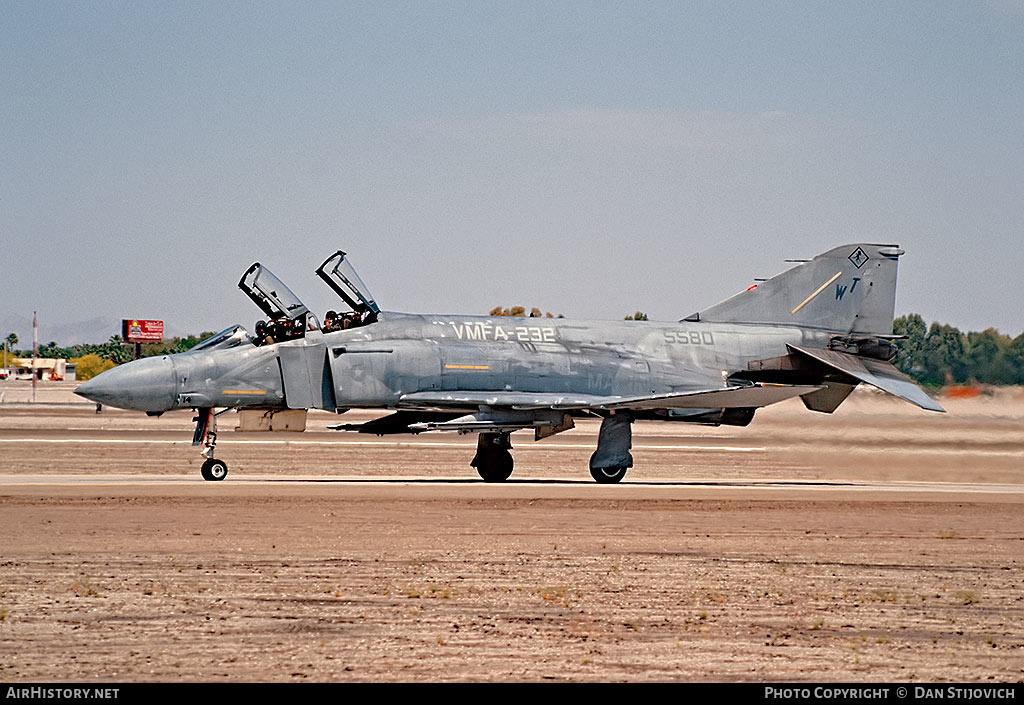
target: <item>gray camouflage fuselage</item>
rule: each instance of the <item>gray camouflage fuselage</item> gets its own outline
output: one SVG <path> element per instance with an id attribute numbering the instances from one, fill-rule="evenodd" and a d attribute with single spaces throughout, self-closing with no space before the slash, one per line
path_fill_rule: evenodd
<path id="1" fill-rule="evenodd" d="M 354 407 L 400 408 L 405 396 L 419 392 L 460 391 L 507 391 L 611 397 L 627 397 L 724 387 L 729 376 L 753 361 L 787 354 L 787 344 L 821 348 L 828 338 L 824 332 L 779 325 L 583 321 L 549 318 L 522 318 L 384 313 L 375 325 L 329 333 L 310 331 L 305 338 L 261 347 L 246 343 L 227 349 L 183 353 L 141 360 L 112 370 L 84 386 L 83 393 L 112 405 L 154 413 L 193 407 L 319 408 L 332 411 Z"/>

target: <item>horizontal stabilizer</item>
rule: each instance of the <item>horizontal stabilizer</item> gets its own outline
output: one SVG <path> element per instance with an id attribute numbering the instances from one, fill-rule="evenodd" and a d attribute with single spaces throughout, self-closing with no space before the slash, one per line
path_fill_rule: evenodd
<path id="1" fill-rule="evenodd" d="M 790 345 L 792 351 L 802 354 L 895 396 L 899 397 L 927 410 L 946 412 L 943 408 L 939 405 L 911 380 L 891 364 L 880 360 L 853 355 L 837 351 L 813 348 L 806 348 Z"/>

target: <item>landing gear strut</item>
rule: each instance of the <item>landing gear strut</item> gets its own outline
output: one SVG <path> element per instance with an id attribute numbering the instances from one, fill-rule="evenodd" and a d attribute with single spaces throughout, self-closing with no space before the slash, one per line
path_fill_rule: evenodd
<path id="1" fill-rule="evenodd" d="M 228 475 L 227 465 L 223 460 L 215 459 L 213 456 L 216 443 L 216 416 L 212 408 L 199 408 L 198 415 L 194 419 L 197 423 L 192 443 L 193 447 L 204 446 L 201 455 L 206 459 L 201 467 L 201 476 L 208 481 L 221 481 Z"/>
<path id="2" fill-rule="evenodd" d="M 510 433 L 479 433 L 477 452 L 471 463 L 477 470 L 482 479 L 488 482 L 502 482 L 508 479 L 513 471 L 514 463 L 511 452 Z"/>
<path id="3" fill-rule="evenodd" d="M 633 459 L 629 451 L 631 447 L 631 424 L 633 420 L 631 414 L 619 412 L 604 418 L 600 429 L 597 449 L 590 459 L 590 469 L 592 477 L 599 483 L 608 484 L 621 482 L 626 473 L 627 469 L 633 466 Z"/>

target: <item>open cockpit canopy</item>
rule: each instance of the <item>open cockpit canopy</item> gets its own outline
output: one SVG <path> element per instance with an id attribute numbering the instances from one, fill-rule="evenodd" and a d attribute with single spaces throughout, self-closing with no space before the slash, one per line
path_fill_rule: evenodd
<path id="1" fill-rule="evenodd" d="M 339 250 L 323 262 L 315 272 L 334 292 L 340 296 L 351 309 L 361 317 L 364 324 L 375 320 L 380 311 L 368 289 L 359 277 L 347 258 L 345 252 Z"/>
<path id="2" fill-rule="evenodd" d="M 295 321 L 302 319 L 309 310 L 287 286 L 275 275 L 268 269 L 256 262 L 244 274 L 239 282 L 239 286 L 270 319 L 277 320 L 288 319 Z"/>
<path id="3" fill-rule="evenodd" d="M 269 321 L 257 321 L 254 341 L 256 345 L 266 344 L 304 337 L 307 329 L 318 329 L 319 324 L 311 312 L 285 284 L 268 269 L 257 262 L 248 269 L 239 282 L 239 286 L 268 317 Z"/>

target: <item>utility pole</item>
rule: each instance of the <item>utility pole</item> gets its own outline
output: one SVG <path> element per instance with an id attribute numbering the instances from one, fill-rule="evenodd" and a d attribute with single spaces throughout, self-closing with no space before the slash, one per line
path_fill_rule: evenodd
<path id="1" fill-rule="evenodd" d="M 34 310 L 33 323 L 33 356 L 31 369 L 32 377 L 32 400 L 34 404 L 36 401 L 36 389 L 37 385 L 36 372 L 36 368 L 38 352 L 38 337 L 37 316 L 37 312 Z"/>

